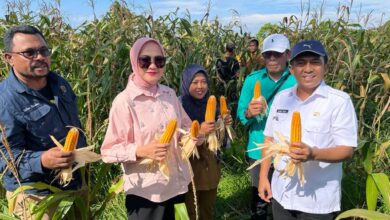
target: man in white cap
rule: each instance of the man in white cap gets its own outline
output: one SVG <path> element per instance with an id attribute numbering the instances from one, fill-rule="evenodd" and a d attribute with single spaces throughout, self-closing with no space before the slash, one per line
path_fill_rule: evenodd
<path id="1" fill-rule="evenodd" d="M 290 88 L 296 84 L 295 77 L 290 74 L 288 67 L 288 62 L 290 55 L 290 43 L 286 36 L 281 34 L 272 34 L 265 39 L 263 43 L 262 55 L 265 61 L 266 67 L 260 70 L 253 72 L 246 77 L 240 96 L 238 104 L 237 117 L 240 119 L 241 123 L 249 128 L 249 138 L 247 146 L 247 151 L 257 147 L 254 143 L 264 143 L 264 137 L 263 132 L 267 117 L 265 116 L 266 108 L 266 103 L 253 99 L 253 92 L 256 82 L 259 81 L 261 85 L 261 93 L 268 104 L 270 106 L 276 93 L 284 89 Z M 252 188 L 251 215 L 251 219 L 267 219 L 267 203 L 260 198 L 258 194 L 259 171 L 260 167 L 259 165 L 251 169 L 251 184 Z M 247 155 L 250 165 L 261 158 L 261 149 L 254 151 L 249 151 Z"/>

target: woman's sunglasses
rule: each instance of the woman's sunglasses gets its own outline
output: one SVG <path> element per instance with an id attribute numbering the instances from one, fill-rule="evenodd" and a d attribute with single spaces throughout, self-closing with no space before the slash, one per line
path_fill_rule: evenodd
<path id="1" fill-rule="evenodd" d="M 152 57 L 148 56 L 140 56 L 138 59 L 140 67 L 145 69 L 149 68 L 149 67 L 152 63 Z M 158 68 L 163 68 L 165 66 L 166 58 L 162 56 L 156 56 L 154 57 L 153 58 L 153 62 L 156 66 Z"/>

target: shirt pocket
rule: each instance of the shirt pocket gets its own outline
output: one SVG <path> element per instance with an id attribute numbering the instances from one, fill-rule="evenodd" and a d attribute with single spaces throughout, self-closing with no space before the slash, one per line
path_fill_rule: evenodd
<path id="1" fill-rule="evenodd" d="M 272 135 L 275 135 L 275 131 L 279 132 L 281 135 L 286 129 L 286 125 L 288 124 L 287 122 L 288 118 L 288 114 L 286 113 L 276 113 L 273 117 L 272 119 L 274 123 L 274 134 Z"/>
<path id="2" fill-rule="evenodd" d="M 330 123 L 327 121 L 315 120 L 317 121 L 311 121 L 306 125 L 304 129 L 307 134 L 308 139 L 313 143 L 306 143 L 310 145 L 315 145 L 312 147 L 320 147 L 320 148 L 324 147 L 328 147 L 331 134 Z"/>
<path id="3" fill-rule="evenodd" d="M 47 105 L 40 105 L 40 106 L 30 111 L 25 113 L 25 115 L 27 122 L 27 130 L 35 136 L 42 138 L 46 138 L 56 130 L 54 129 L 53 131 L 53 123 L 57 123 L 49 118 L 54 119 L 50 117 L 49 116 L 51 111 L 51 107 Z"/>

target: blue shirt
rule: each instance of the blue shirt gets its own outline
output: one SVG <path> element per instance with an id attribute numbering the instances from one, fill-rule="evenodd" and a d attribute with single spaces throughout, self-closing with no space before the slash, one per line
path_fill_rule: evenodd
<path id="1" fill-rule="evenodd" d="M 249 75 L 246 78 L 243 85 L 238 103 L 237 116 L 243 125 L 249 127 L 249 138 L 247 146 L 247 151 L 256 147 L 255 143 L 264 143 L 264 137 L 263 133 L 267 117 L 262 117 L 262 121 L 258 122 L 255 117 L 247 119 L 245 116 L 245 110 L 247 109 L 250 102 L 253 98 L 253 92 L 256 81 L 259 80 L 261 85 L 261 93 L 264 98 L 268 99 L 276 88 L 282 81 L 281 79 L 285 76 L 289 74 L 288 78 L 284 82 L 282 86 L 277 90 L 280 91 L 284 89 L 289 88 L 296 84 L 296 80 L 294 76 L 290 74 L 288 67 L 283 73 L 279 80 L 275 81 L 269 77 L 266 68 L 253 72 Z M 261 155 L 261 150 L 247 152 L 249 157 L 256 160 L 260 159 Z M 272 105 L 273 97 L 268 104 L 268 108 Z"/>
<path id="2" fill-rule="evenodd" d="M 50 101 L 35 90 L 28 87 L 24 83 L 20 82 L 11 69 L 8 77 L 0 83 L 0 121 L 5 127 L 7 139 L 14 158 L 18 164 L 16 169 L 19 173 L 19 178 L 22 185 L 28 185 L 37 182 L 43 182 L 62 189 L 77 189 L 81 184 L 80 172 L 74 172 L 74 180 L 65 188 L 59 185 L 58 180 L 54 180 L 56 174 L 54 170 L 49 170 L 41 166 L 41 156 L 43 152 L 55 146 L 49 136 L 53 136 L 62 143 L 63 143 L 69 129 L 68 126 L 82 127 L 78 117 L 77 102 L 76 97 L 68 83 L 62 77 L 50 71 L 47 77 L 54 99 Z M 7 191 L 13 191 L 20 186 L 13 175 L 8 168 L 3 178 L 3 185 Z M 80 134 L 77 147 L 86 146 L 86 141 L 84 135 Z M 44 195 L 50 192 L 46 190 L 36 190 L 34 189 L 27 192 L 33 194 Z M 0 172 L 4 172 L 7 166 L 2 156 L 0 163 Z M 9 155 L 3 143 L 0 143 L 0 150 L 4 152 L 9 160 Z"/>

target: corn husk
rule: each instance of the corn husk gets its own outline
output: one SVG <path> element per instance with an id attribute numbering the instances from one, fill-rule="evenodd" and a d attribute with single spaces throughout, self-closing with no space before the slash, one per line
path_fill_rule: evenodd
<path id="1" fill-rule="evenodd" d="M 160 171 L 167 180 L 169 180 L 170 176 L 170 170 L 168 162 L 167 162 L 169 158 L 168 159 L 169 154 L 167 154 L 167 156 L 164 160 L 160 161 L 158 161 L 148 158 L 144 159 L 139 163 L 142 165 L 147 165 L 149 169 L 153 169 L 157 164 L 158 166 Z M 155 139 L 159 141 L 159 143 L 170 143 L 174 137 L 177 130 L 176 126 L 177 124 L 176 119 L 171 119 L 168 123 L 164 133 L 160 134 L 158 138 L 158 134 Z M 173 130 L 170 129 L 175 129 Z"/>
<path id="2" fill-rule="evenodd" d="M 76 149 L 73 151 L 74 157 L 74 163 L 77 165 L 73 168 L 67 168 L 59 170 L 59 173 L 56 178 L 59 178 L 60 182 L 61 185 L 66 186 L 70 183 L 73 178 L 72 173 L 73 175 L 73 172 L 89 163 L 95 162 L 101 159 L 101 155 L 98 154 L 94 152 L 93 153 L 94 145 L 91 146 L 89 146 L 81 148 Z M 54 137 L 50 135 L 50 137 L 57 147 L 59 147 L 62 151 L 64 150 L 64 146 Z"/>
<path id="3" fill-rule="evenodd" d="M 192 157 L 194 158 L 195 157 L 199 159 L 200 157 L 199 152 L 196 145 L 196 142 L 192 140 L 191 133 L 183 130 L 184 129 L 178 129 L 178 131 L 182 134 L 180 142 L 180 144 L 182 147 L 182 158 L 185 159 Z"/>
<path id="4" fill-rule="evenodd" d="M 255 143 L 257 147 L 247 151 L 249 152 L 263 149 L 267 149 L 267 155 L 263 158 L 254 162 L 251 166 L 246 169 L 249 170 L 260 164 L 265 160 L 269 158 L 274 158 L 274 165 L 276 168 L 282 156 L 287 155 L 290 151 L 290 145 L 286 138 L 279 133 L 280 132 L 275 131 L 276 136 L 279 138 L 280 142 L 278 143 L 271 142 L 269 143 L 259 144 Z M 281 171 L 280 175 L 286 177 L 293 177 L 298 169 L 298 177 L 301 187 L 303 187 L 306 181 L 304 175 L 304 168 L 303 163 L 294 164 L 291 159 L 289 159 L 285 168 Z"/>
<path id="5" fill-rule="evenodd" d="M 221 96 L 220 99 L 220 111 L 223 125 L 222 123 L 221 127 L 223 128 L 221 132 L 227 131 L 229 139 L 233 142 L 233 140 L 236 136 L 235 133 L 230 124 L 228 125 L 225 124 L 225 118 L 228 117 L 229 113 L 229 111 L 227 108 L 226 98 L 223 96 Z M 222 143 L 221 139 L 219 137 L 220 142 Z"/>

